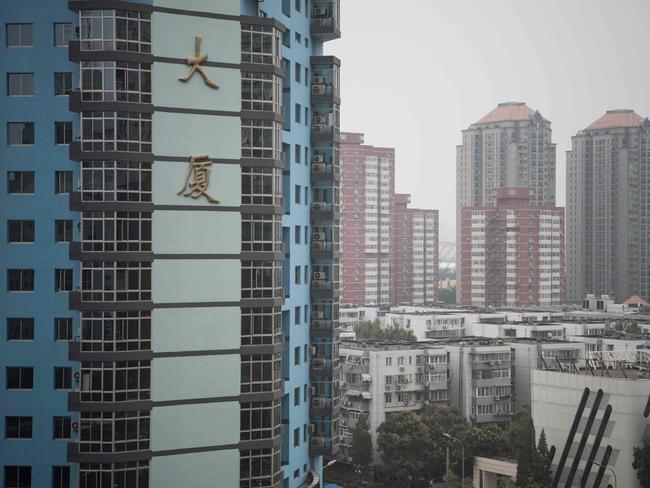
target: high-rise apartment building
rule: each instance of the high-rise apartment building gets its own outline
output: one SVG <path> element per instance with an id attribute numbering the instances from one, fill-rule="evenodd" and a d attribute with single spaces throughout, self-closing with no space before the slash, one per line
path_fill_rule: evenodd
<path id="1" fill-rule="evenodd" d="M 394 195 L 395 153 L 393 148 L 376 147 L 364 144 L 364 133 L 342 133 L 341 138 L 341 151 L 342 167 L 341 190 L 342 217 L 341 221 L 342 243 L 341 265 L 342 281 L 341 302 L 347 304 L 371 304 L 386 305 L 390 304 L 391 260 L 392 200 Z"/>
<path id="2" fill-rule="evenodd" d="M 551 141 L 551 123 L 523 103 L 509 102 L 499 104 L 496 108 L 462 133 L 462 144 L 457 147 L 457 200 L 456 211 L 457 245 L 460 249 L 462 211 L 464 207 L 479 206 L 492 206 L 496 204 L 497 189 L 503 187 L 525 187 L 531 190 L 530 204 L 553 207 L 555 203 L 555 187 L 556 147 Z M 457 254 L 457 283 L 462 279 L 462 254 L 459 250 Z M 457 285 L 457 303 L 468 303 L 467 297 L 462 295 L 462 287 Z"/>
<path id="3" fill-rule="evenodd" d="M 410 201 L 410 194 L 395 194 L 393 200 L 393 220 L 391 251 L 392 258 L 391 275 L 391 304 L 404 304 L 421 305 L 435 302 L 439 281 L 439 265 L 438 261 L 439 247 L 439 231 L 438 210 L 432 210 L 408 208 Z"/>
<path id="4" fill-rule="evenodd" d="M 565 302 L 564 245 L 564 209 L 556 207 L 534 206 L 530 204 L 531 190 L 527 188 L 498 188 L 496 206 L 463 207 L 461 222 L 462 239 L 460 249 L 462 267 L 460 280 L 458 284 L 465 304 L 482 307 L 497 307 L 543 305 L 559 305 Z"/>
<path id="5" fill-rule="evenodd" d="M 6 432 L 0 443 L 0 478 L 6 487 L 142 488 L 175 486 L 266 487 L 303 487 L 319 476 L 323 456 L 333 456 L 338 448 L 338 299 L 339 60 L 322 52 L 323 42 L 340 36 L 338 0 L 263 2 L 234 0 L 68 1 L 24 0 L 0 5 L 3 31 L 0 153 L 4 162 L 0 182 L 0 271 L 7 283 L 0 291 L 0 319 L 4 332 L 0 347 L 0 417 Z"/>
<path id="6" fill-rule="evenodd" d="M 581 301 L 587 293 L 613 295 L 619 303 L 635 293 L 647 300 L 650 295 L 650 201 L 650 121 L 629 110 L 611 110 L 572 138 L 572 150 L 567 152 L 567 182 L 566 187 L 567 225 L 567 281 L 568 301 L 575 303 Z"/>

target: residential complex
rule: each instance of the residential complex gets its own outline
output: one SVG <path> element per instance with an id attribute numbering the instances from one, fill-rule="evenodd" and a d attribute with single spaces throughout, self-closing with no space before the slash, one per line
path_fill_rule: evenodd
<path id="1" fill-rule="evenodd" d="M 404 304 L 422 305 L 436 302 L 436 292 L 439 286 L 439 233 L 438 210 L 432 210 L 408 208 L 410 201 L 410 194 L 395 194 L 393 200 L 393 211 L 391 281 L 391 304 Z"/>
<path id="2" fill-rule="evenodd" d="M 563 304 L 565 300 L 564 269 L 564 209 L 550 206 L 531 205 L 532 194 L 529 188 L 498 188 L 496 192 L 496 204 L 492 206 L 471 206 L 462 208 L 460 225 L 462 238 L 460 245 L 461 270 L 458 288 L 464 304 L 482 307 L 503 307 L 541 305 L 547 306 Z"/>
<path id="3" fill-rule="evenodd" d="M 408 208 L 410 194 L 395 194 L 395 153 L 393 148 L 376 147 L 364 144 L 364 133 L 342 133 L 341 138 L 342 176 L 341 181 L 341 204 L 342 208 L 341 227 L 342 246 L 341 263 L 341 303 L 355 305 L 425 304 L 435 302 L 438 285 L 439 268 L 438 257 L 439 236 L 438 210 Z"/>
<path id="4" fill-rule="evenodd" d="M 338 0 L 279 2 L 186 0 L 181 4 L 167 0 L 117 2 L 24 0 L 0 5 L 5 37 L 0 64 L 3 72 L 0 153 L 5 164 L 0 182 L 0 274 L 6 277 L 6 288 L 0 289 L 0 316 L 7 338 L 0 343 L 0 415 L 7 433 L 0 441 L 2 486 L 30 487 L 131 488 L 186 486 L 261 487 L 304 487 L 320 478 L 323 456 L 332 457 L 338 449 L 339 160 L 339 60 L 323 54 L 323 42 L 340 36 Z"/>
<path id="5" fill-rule="evenodd" d="M 457 283 L 461 283 L 465 256 L 461 253 L 463 209 L 467 207 L 480 207 L 497 205 L 497 188 L 516 188 L 521 187 L 530 189 L 530 204 L 534 206 L 555 207 L 555 184 L 556 146 L 551 141 L 551 124 L 538 111 L 534 111 L 523 103 L 509 102 L 499 104 L 496 108 L 462 133 L 462 144 L 457 147 L 457 189 L 456 200 L 457 258 L 456 275 Z M 467 292 L 460 285 L 456 287 L 457 303 L 470 304 L 470 297 L 463 295 Z"/>
<path id="6" fill-rule="evenodd" d="M 572 303 L 579 303 L 587 293 L 613 295 L 619 303 L 635 293 L 647 300 L 650 296 L 650 178 L 650 121 L 629 110 L 611 110 L 573 137 L 571 150 L 567 152 L 566 187 L 567 227 L 567 300 Z"/>

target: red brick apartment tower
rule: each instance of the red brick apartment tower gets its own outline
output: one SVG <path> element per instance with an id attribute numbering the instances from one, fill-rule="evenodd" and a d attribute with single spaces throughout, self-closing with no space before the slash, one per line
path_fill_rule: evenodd
<path id="1" fill-rule="evenodd" d="M 407 208 L 410 201 L 410 194 L 395 194 L 393 208 L 392 257 L 391 304 L 410 304 L 419 305 L 435 302 L 439 278 L 439 235 L 438 210 Z"/>
<path id="2" fill-rule="evenodd" d="M 479 206 L 462 208 L 462 242 L 460 246 L 462 269 L 460 285 L 465 304 L 474 306 L 495 307 L 539 305 L 557 305 L 565 302 L 564 208 L 548 206 L 532 206 L 530 202 L 532 191 L 527 188 L 499 188 L 496 192 L 496 206 Z"/>
<path id="3" fill-rule="evenodd" d="M 373 304 L 386 305 L 390 304 L 390 266 L 392 211 L 392 196 L 394 192 L 395 154 L 394 148 L 384 148 L 364 145 L 364 133 L 341 133 L 341 140 L 341 298 L 341 304 L 369 305 Z"/>

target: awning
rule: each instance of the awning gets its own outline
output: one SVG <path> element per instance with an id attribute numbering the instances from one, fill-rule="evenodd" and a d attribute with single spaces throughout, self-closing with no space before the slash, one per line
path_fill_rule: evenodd
<path id="1" fill-rule="evenodd" d="M 372 394 L 370 392 L 365 391 L 361 392 L 362 399 L 366 399 L 368 400 L 372 399 Z"/>
<path id="2" fill-rule="evenodd" d="M 372 378 L 370 374 L 364 373 L 362 375 L 361 373 L 362 381 L 365 382 L 371 382 L 372 380 Z"/>

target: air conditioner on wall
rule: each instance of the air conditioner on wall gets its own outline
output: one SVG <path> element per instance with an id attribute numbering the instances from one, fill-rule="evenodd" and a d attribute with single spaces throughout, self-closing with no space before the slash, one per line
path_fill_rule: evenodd
<path id="1" fill-rule="evenodd" d="M 319 84 L 325 84 L 325 80 L 324 77 L 318 74 L 314 74 L 312 78 L 312 84 L 316 85 Z"/>
<path id="2" fill-rule="evenodd" d="M 318 201 L 312 204 L 312 208 L 315 210 L 320 211 L 325 211 L 327 207 L 327 203 L 326 202 L 322 202 Z"/>
<path id="3" fill-rule="evenodd" d="M 326 172 L 326 165 L 322 163 L 313 163 L 312 166 L 312 173 L 315 174 L 325 174 Z"/>
<path id="4" fill-rule="evenodd" d="M 313 279 L 316 280 L 326 280 L 326 274 L 323 272 L 314 272 L 313 275 Z"/>
<path id="5" fill-rule="evenodd" d="M 325 17 L 328 15 L 328 11 L 326 7 L 314 6 L 312 12 L 312 16 L 315 17 Z"/>
<path id="6" fill-rule="evenodd" d="M 322 311 L 312 311 L 312 318 L 315 319 L 323 319 L 324 317 L 324 312 Z"/>
<path id="7" fill-rule="evenodd" d="M 78 421 L 74 421 L 71 423 L 71 427 L 73 431 L 78 431 L 80 426 L 79 422 Z"/>
<path id="8" fill-rule="evenodd" d="M 325 241 L 326 239 L 326 234 L 321 232 L 314 232 L 312 235 L 312 240 L 315 241 Z"/>
<path id="9" fill-rule="evenodd" d="M 324 84 L 312 84 L 311 89 L 312 96 L 313 95 L 326 95 L 327 90 L 327 86 Z"/>
<path id="10" fill-rule="evenodd" d="M 315 163 L 323 163 L 324 161 L 324 155 L 321 153 L 319 153 L 315 152 L 312 157 L 312 162 Z"/>
<path id="11" fill-rule="evenodd" d="M 313 124 L 327 124 L 329 121 L 329 116 L 327 115 L 314 115 L 312 121 L 313 119 Z"/>
<path id="12" fill-rule="evenodd" d="M 321 241 L 316 241 L 312 242 L 312 248 L 313 250 L 317 250 L 324 251 L 326 246 L 325 247 L 325 243 Z"/>

